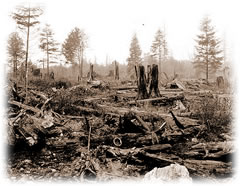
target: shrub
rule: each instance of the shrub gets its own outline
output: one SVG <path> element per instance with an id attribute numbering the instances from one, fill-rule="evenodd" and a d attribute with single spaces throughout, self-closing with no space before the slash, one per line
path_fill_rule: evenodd
<path id="1" fill-rule="evenodd" d="M 195 105 L 196 110 L 195 110 L 197 118 L 202 121 L 202 125 L 203 123 L 206 127 L 206 130 L 200 134 L 207 140 L 217 140 L 220 134 L 223 133 L 229 132 L 231 130 L 232 110 L 232 105 L 231 100 L 227 99 L 223 99 L 223 102 L 218 99 L 213 97 L 213 96 L 206 95 L 202 97 L 201 98 L 197 105 Z"/>

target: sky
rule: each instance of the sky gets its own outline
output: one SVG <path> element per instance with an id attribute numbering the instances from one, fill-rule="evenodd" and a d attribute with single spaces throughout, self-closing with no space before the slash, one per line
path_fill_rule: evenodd
<path id="1" fill-rule="evenodd" d="M 199 31 L 200 22 L 205 15 L 209 15 L 212 20 L 212 25 L 215 26 L 216 34 L 219 38 L 224 39 L 229 53 L 229 59 L 234 51 L 237 15 L 238 10 L 237 1 L 231 0 L 226 1 L 216 0 L 120 0 L 66 0 L 58 1 L 54 0 L 30 1 L 17 1 L 10 0 L 1 7 L 4 20 L 6 27 L 4 27 L 4 37 L 3 41 L 7 41 L 8 34 L 16 30 L 16 24 L 9 15 L 14 11 L 16 5 L 28 3 L 32 6 L 39 5 L 44 9 L 44 13 L 40 19 L 41 23 L 40 27 L 47 23 L 51 25 L 51 27 L 55 33 L 55 38 L 59 43 L 63 43 L 67 36 L 74 27 L 78 27 L 84 30 L 88 37 L 88 47 L 85 53 L 85 57 L 90 60 L 95 61 L 104 65 L 108 56 L 108 61 L 116 60 L 122 63 L 126 63 L 126 60 L 129 55 L 129 49 L 132 37 L 136 32 L 143 54 L 149 52 L 155 33 L 159 28 L 165 31 L 169 50 L 171 55 L 177 60 L 192 59 L 194 52 L 195 39 Z M 41 56 L 38 47 L 37 31 L 32 34 L 31 48 L 30 57 Z"/>

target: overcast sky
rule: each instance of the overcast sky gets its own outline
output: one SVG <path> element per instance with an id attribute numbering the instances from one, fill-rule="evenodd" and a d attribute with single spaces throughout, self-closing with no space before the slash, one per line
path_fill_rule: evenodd
<path id="1" fill-rule="evenodd" d="M 238 6 L 237 1 L 231 0 L 167 0 L 163 1 L 159 0 L 77 0 L 67 0 L 57 1 L 53 0 L 31 1 L 10 1 L 1 6 L 1 16 L 4 20 L 5 25 L 4 30 L 0 32 L 4 34 L 4 40 L 5 42 L 9 34 L 16 29 L 15 22 L 9 16 L 16 6 L 24 2 L 31 2 L 32 6 L 36 1 L 43 7 L 44 13 L 41 18 L 42 24 L 46 23 L 50 24 L 54 32 L 57 40 L 61 43 L 65 40 L 70 31 L 75 27 L 83 28 L 89 39 L 89 46 L 86 52 L 86 58 L 94 60 L 96 57 L 97 63 L 105 63 L 107 54 L 110 60 L 115 60 L 124 63 L 129 54 L 129 47 L 133 34 L 136 33 L 143 53 L 149 52 L 154 36 L 158 28 L 165 29 L 169 50 L 173 57 L 179 60 L 193 58 L 194 47 L 196 35 L 199 31 L 200 22 L 204 15 L 209 15 L 216 29 L 218 38 L 225 39 L 230 55 L 234 52 L 234 48 L 237 30 L 236 29 L 237 17 Z M 31 46 L 36 48 L 39 40 L 31 41 Z M 40 54 L 36 50 L 32 50 L 31 55 L 36 57 L 35 53 Z"/>

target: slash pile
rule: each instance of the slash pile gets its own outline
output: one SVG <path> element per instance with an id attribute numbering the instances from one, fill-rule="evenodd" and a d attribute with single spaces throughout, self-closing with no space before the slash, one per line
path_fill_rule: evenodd
<path id="1" fill-rule="evenodd" d="M 203 99 L 210 98 L 219 101 L 219 95 L 215 95 L 211 91 L 207 93 L 190 89 L 186 90 L 170 89 L 160 90 L 162 97 L 139 100 L 134 100 L 137 94 L 134 86 L 101 86 L 81 85 L 68 88 L 50 88 L 43 90 L 38 87 L 29 88 L 27 101 L 23 89 L 15 84 L 9 84 L 8 113 L 9 161 L 8 174 L 13 179 L 18 179 L 24 177 L 31 179 L 47 179 L 54 180 L 65 179 L 105 181 L 109 180 L 142 178 L 146 173 L 157 167 L 164 167 L 176 163 L 185 166 L 193 178 L 207 178 L 228 177 L 233 174 L 232 157 L 234 151 L 230 128 L 230 121 L 226 120 L 221 126 L 212 124 L 219 121 L 211 119 L 200 112 L 199 103 Z M 219 127 L 219 132 L 213 139 L 208 136 L 215 127 Z M 217 110 L 214 114 L 218 114 Z"/>

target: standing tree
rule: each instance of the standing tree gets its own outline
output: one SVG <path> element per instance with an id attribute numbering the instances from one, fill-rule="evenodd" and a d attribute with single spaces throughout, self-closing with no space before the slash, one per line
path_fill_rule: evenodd
<path id="1" fill-rule="evenodd" d="M 159 29 L 158 30 L 156 33 L 155 38 L 152 44 L 151 48 L 152 56 L 155 58 L 157 58 L 159 65 L 159 73 L 161 76 L 162 70 L 162 61 L 166 60 L 168 54 L 167 43 L 165 38 L 165 34 Z"/>
<path id="2" fill-rule="evenodd" d="M 42 50 L 46 52 L 47 58 L 47 76 L 49 79 L 49 63 L 54 62 L 49 60 L 53 58 L 57 55 L 58 49 L 57 47 L 58 43 L 53 39 L 54 34 L 50 27 L 50 25 L 46 24 L 45 28 L 42 31 L 40 41 L 41 44 L 39 46 Z"/>
<path id="3" fill-rule="evenodd" d="M 24 48 L 23 50 L 24 44 L 22 39 L 17 32 L 12 32 L 14 33 L 11 33 L 8 40 L 8 44 L 7 48 L 9 59 L 10 64 L 12 64 L 13 70 L 13 74 L 16 79 L 17 77 L 17 71 L 18 67 L 23 60 L 24 58 Z"/>
<path id="4" fill-rule="evenodd" d="M 19 29 L 27 31 L 26 34 L 27 34 L 26 39 L 26 44 L 25 69 L 25 80 L 24 82 L 25 86 L 26 96 L 27 98 L 27 93 L 28 75 L 28 60 L 29 48 L 29 44 L 30 28 L 40 23 L 37 19 L 43 12 L 41 8 L 39 7 L 29 7 L 19 6 L 16 8 L 16 12 L 12 13 L 12 17 L 16 22 L 19 28 Z"/>
<path id="5" fill-rule="evenodd" d="M 130 55 L 127 59 L 128 63 L 128 67 L 127 68 L 128 72 L 131 76 L 132 77 L 134 72 L 135 66 L 138 67 L 141 64 L 142 60 L 141 56 L 142 52 L 140 48 L 138 40 L 136 34 L 134 34 L 134 35 L 131 42 L 129 52 L 130 50 Z M 139 68 L 136 68 L 136 70 L 137 69 Z"/>
<path id="6" fill-rule="evenodd" d="M 68 61 L 72 63 L 79 63 L 79 79 L 81 79 L 83 75 L 83 58 L 84 50 L 86 49 L 87 45 L 87 37 L 83 30 L 81 30 L 78 28 L 74 28 L 70 34 L 69 34 L 67 39 L 65 41 L 62 46 L 62 52 L 65 57 L 67 60 Z"/>
<path id="7" fill-rule="evenodd" d="M 75 42 L 72 36 L 72 33 L 70 33 L 67 38 L 62 45 L 62 53 L 67 61 L 67 63 L 69 63 L 74 64 L 75 62 Z"/>
<path id="8" fill-rule="evenodd" d="M 208 83 L 209 75 L 210 73 L 215 74 L 216 72 L 221 66 L 223 58 L 221 55 L 222 51 L 223 50 L 219 49 L 220 45 L 220 40 L 216 38 L 215 34 L 214 27 L 210 25 L 211 21 L 208 17 L 204 17 L 204 18 L 201 23 L 200 28 L 201 34 L 197 35 L 197 40 L 196 38 L 197 46 L 195 46 L 196 52 L 194 61 L 194 65 L 195 69 L 200 71 L 201 72 L 205 72 L 206 76 L 206 80 Z"/>

